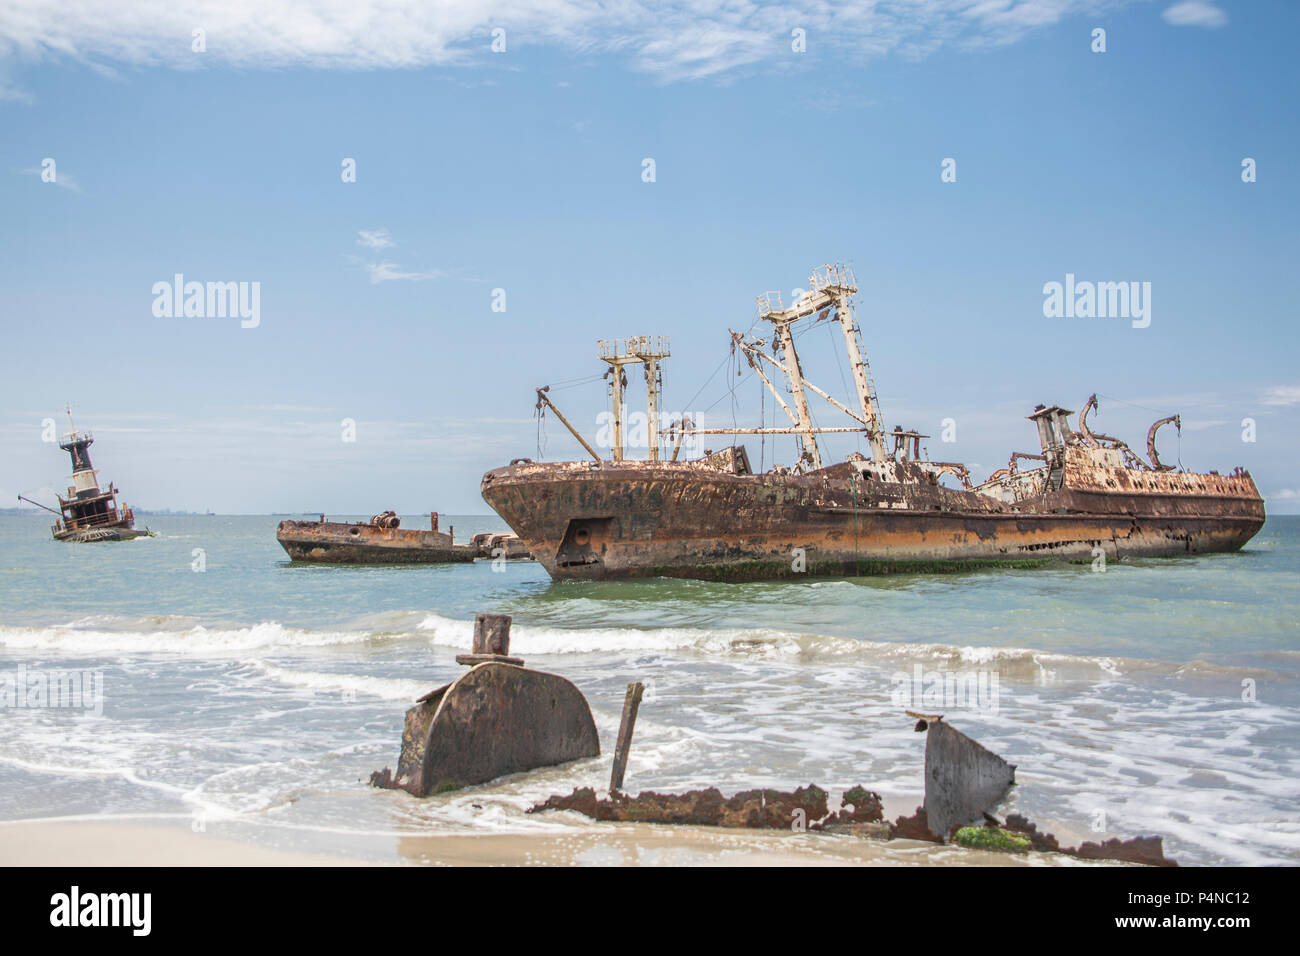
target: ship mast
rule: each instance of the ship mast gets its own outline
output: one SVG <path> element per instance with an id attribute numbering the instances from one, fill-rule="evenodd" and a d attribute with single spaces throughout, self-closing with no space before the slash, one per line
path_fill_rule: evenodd
<path id="1" fill-rule="evenodd" d="M 780 344 L 784 360 L 783 367 L 789 383 L 795 407 L 793 411 L 786 408 L 810 458 L 813 469 L 821 468 L 821 458 L 815 434 L 831 430 L 813 428 L 804 387 L 810 389 L 864 425 L 874 458 L 878 463 L 887 460 L 876 399 L 868 367 L 860 345 L 859 330 L 852 307 L 852 298 L 858 291 L 852 271 L 844 265 L 826 265 L 812 274 L 809 280 L 810 289 L 788 308 L 782 308 L 779 292 L 768 292 L 758 298 L 759 317 L 773 324 L 776 342 Z M 832 307 L 842 330 L 854 380 L 860 412 L 853 412 L 808 381 L 804 380 L 791 329 L 792 323 L 820 312 L 819 319 L 826 317 Z M 768 358 L 751 344 L 740 342 L 751 364 L 757 369 L 754 357 Z M 771 390 L 771 383 L 760 374 Z"/>
<path id="2" fill-rule="evenodd" d="M 69 405 L 67 410 L 70 426 L 70 430 L 59 443 L 60 449 L 68 452 L 71 457 L 73 486 L 69 489 L 71 497 L 81 497 L 98 494 L 97 473 L 93 467 L 88 451 L 88 446 L 94 442 L 93 436 L 88 433 L 79 433 L 76 428 Z"/>
<path id="3" fill-rule="evenodd" d="M 624 397 L 625 384 L 623 366 L 631 364 L 644 364 L 647 392 L 649 461 L 658 461 L 659 455 L 658 399 L 663 384 L 659 361 L 671 355 L 668 336 L 635 336 L 630 338 L 598 341 L 598 357 L 611 366 L 607 374 L 611 379 L 611 396 L 613 408 L 612 458 L 616 463 L 624 459 L 624 419 L 626 408 Z"/>

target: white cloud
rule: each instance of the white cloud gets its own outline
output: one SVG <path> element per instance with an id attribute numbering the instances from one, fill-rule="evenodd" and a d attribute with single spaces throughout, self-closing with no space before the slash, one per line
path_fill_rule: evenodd
<path id="1" fill-rule="evenodd" d="M 65 56 L 98 66 L 104 61 L 192 68 L 221 63 L 244 67 L 403 68 L 471 62 L 507 66 L 510 54 L 489 53 L 492 26 L 506 25 L 510 51 L 546 44 L 582 54 L 615 54 L 629 59 L 633 67 L 667 81 L 714 76 L 741 67 L 765 63 L 782 70 L 798 62 L 791 48 L 791 29 L 806 29 L 809 52 L 831 48 L 843 55 L 870 57 L 894 51 L 919 56 L 945 45 L 976 46 L 1012 43 L 1031 31 L 1074 15 L 1127 5 L 1133 0 L 799 0 L 779 4 L 757 0 L 620 0 L 318 0 L 227 0 L 219 5 L 200 0 L 86 0 L 73 4 L 53 4 L 45 0 L 4 0 L 8 11 L 0 24 L 0 57 L 16 54 L 28 60 Z M 191 50 L 191 32 L 198 26 L 206 31 L 206 51 Z M 1205 3 L 1180 3 L 1165 13 L 1185 7 L 1214 7 Z"/>
<path id="2" fill-rule="evenodd" d="M 83 192 L 79 183 L 75 177 L 60 168 L 56 167 L 55 179 L 45 184 L 55 185 L 77 193 Z M 23 175 L 30 175 L 41 176 L 43 171 L 40 167 L 32 167 L 19 170 Z"/>
<path id="3" fill-rule="evenodd" d="M 34 98 L 29 94 L 0 77 L 0 102 L 13 102 L 27 104 L 34 102 Z"/>
<path id="4" fill-rule="evenodd" d="M 1266 390 L 1261 400 L 1264 405 L 1273 406 L 1288 406 L 1300 404 L 1300 386 L 1273 386 Z"/>
<path id="5" fill-rule="evenodd" d="M 1177 26 L 1196 26 L 1208 28 L 1216 28 L 1226 26 L 1228 22 L 1227 13 L 1208 0 L 1181 0 L 1164 10 L 1162 16 L 1167 23 Z"/>
<path id="6" fill-rule="evenodd" d="M 381 249 L 397 245 L 385 228 L 378 230 L 362 230 L 358 232 L 357 244 L 374 249 Z"/>
<path id="7" fill-rule="evenodd" d="M 1181 430 L 1188 433 L 1192 433 L 1220 427 L 1228 425 L 1235 425 L 1235 423 L 1227 420 L 1194 420 L 1183 417 L 1182 421 Z"/>
<path id="8" fill-rule="evenodd" d="M 426 272 L 404 272 L 397 264 L 386 262 L 379 263 L 363 263 L 369 274 L 370 282 L 376 284 L 389 281 L 402 280 L 419 281 L 428 279 L 441 278 L 442 274 L 436 271 Z"/>
<path id="9" fill-rule="evenodd" d="M 369 276 L 371 284 L 402 280 L 417 281 L 446 278 L 448 274 L 441 270 L 421 272 L 404 271 L 399 264 L 387 261 L 377 262 L 368 261 L 356 256 L 347 256 L 350 261 L 365 268 Z M 397 243 L 386 229 L 359 230 L 356 244 L 375 251 L 395 247 Z"/>

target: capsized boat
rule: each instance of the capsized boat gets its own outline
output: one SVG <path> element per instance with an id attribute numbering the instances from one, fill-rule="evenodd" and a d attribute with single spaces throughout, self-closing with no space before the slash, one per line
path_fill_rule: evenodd
<path id="1" fill-rule="evenodd" d="M 59 447 L 70 454 L 72 465 L 71 485 L 66 498 L 56 495 L 61 509 L 57 511 L 22 495 L 17 497 L 60 517 L 52 527 L 52 534 L 55 540 L 81 542 L 118 541 L 156 535 L 147 529 L 135 530 L 133 509 L 118 505 L 116 487 L 111 483 L 106 492 L 98 486 L 98 473 L 92 465 L 88 450 L 94 440 L 90 432 L 77 432 L 68 409 L 71 429 L 59 443 Z"/>
<path id="2" fill-rule="evenodd" d="M 1039 452 L 1015 452 L 1007 465 L 976 486 L 961 463 L 928 461 L 918 431 L 884 430 L 853 304 L 858 286 L 850 268 L 830 264 L 813 273 L 807 290 L 788 309 L 772 291 L 758 297 L 758 315 L 771 329 L 771 343 L 732 332 L 732 342 L 791 421 L 778 428 L 697 428 L 684 418 L 661 435 L 657 414 L 662 361 L 669 353 L 663 338 L 643 337 L 599 343 L 598 354 L 612 368 L 613 458 L 604 461 L 540 388 L 538 411 L 551 410 L 593 457 L 590 461 L 544 462 L 520 459 L 483 475 L 481 493 L 555 580 L 650 576 L 735 580 L 936 570 L 1234 551 L 1241 548 L 1264 524 L 1264 503 L 1250 474 L 1239 467 L 1228 474 L 1187 472 L 1161 462 L 1155 450 L 1156 430 L 1177 417 L 1157 421 L 1149 430 L 1146 462 L 1119 439 L 1091 432 L 1086 417 L 1097 401 L 1090 397 L 1072 429 L 1071 411 L 1056 405 L 1035 407 L 1028 418 L 1037 428 Z M 855 408 L 844 404 L 803 377 L 793 326 L 800 322 L 839 324 L 856 394 Z M 755 474 L 744 446 L 731 446 L 693 460 L 677 460 L 683 435 L 794 434 L 800 451 L 796 464 Z M 625 460 L 623 450 L 623 365 L 645 365 L 648 396 L 649 460 Z M 838 463 L 825 463 L 817 436 L 830 432 L 857 432 L 866 437 L 871 456 L 854 453 Z M 855 423 L 844 427 L 816 427 L 809 410 L 809 392 L 825 400 Z M 670 460 L 660 460 L 662 435 L 678 440 Z M 788 401 L 766 370 L 785 376 Z"/>

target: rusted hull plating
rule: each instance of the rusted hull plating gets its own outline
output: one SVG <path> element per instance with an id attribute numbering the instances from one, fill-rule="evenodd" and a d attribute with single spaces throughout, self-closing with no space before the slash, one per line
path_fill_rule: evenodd
<path id="1" fill-rule="evenodd" d="M 335 522 L 287 521 L 279 523 L 276 538 L 292 560 L 305 562 L 370 564 L 471 562 L 480 554 L 478 547 L 453 544 L 449 535 L 431 531 L 395 528 L 380 528 L 372 525 Z"/>
<path id="2" fill-rule="evenodd" d="M 68 530 L 57 530 L 52 533 L 55 540 L 85 543 L 105 541 L 119 541 L 130 540 L 141 537 L 152 537 L 153 533 L 147 530 L 135 530 L 130 523 L 125 522 L 115 525 L 104 525 L 88 528 L 79 528 Z"/>
<path id="3" fill-rule="evenodd" d="M 852 463 L 842 463 L 805 474 L 734 474 L 692 462 L 594 462 L 520 463 L 488 472 L 482 482 L 482 496 L 519 536 L 554 579 L 583 579 L 654 576 L 733 580 L 957 569 L 974 565 L 1018 566 L 1051 561 L 1091 561 L 1099 551 L 1109 560 L 1231 551 L 1241 548 L 1264 524 L 1264 505 L 1249 474 L 1141 473 L 1138 480 L 1127 469 L 1067 469 L 1060 489 L 1010 504 L 976 491 L 955 490 L 932 484 L 876 481 Z"/>

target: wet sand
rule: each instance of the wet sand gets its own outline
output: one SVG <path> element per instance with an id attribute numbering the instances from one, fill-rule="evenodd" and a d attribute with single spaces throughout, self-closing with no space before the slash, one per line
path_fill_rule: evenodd
<path id="1" fill-rule="evenodd" d="M 395 833 L 375 838 L 373 850 L 361 856 L 343 851 L 324 834 L 313 836 L 311 849 L 289 849 L 266 845 L 276 828 L 257 828 L 253 835 L 215 832 L 195 833 L 187 826 L 150 822 L 43 821 L 0 824 L 0 866 L 316 866 L 365 865 L 499 866 L 650 865 L 689 866 L 948 866 L 1090 865 L 1054 854 L 1009 854 L 936 846 L 910 841 L 884 842 L 851 836 L 734 831 L 713 828 L 615 824 L 588 832 L 551 835 L 408 835 Z"/>

